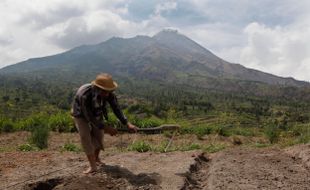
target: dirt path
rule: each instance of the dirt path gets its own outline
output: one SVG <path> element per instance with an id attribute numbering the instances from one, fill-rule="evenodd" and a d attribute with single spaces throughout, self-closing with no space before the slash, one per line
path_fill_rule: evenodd
<path id="1" fill-rule="evenodd" d="M 196 170 L 193 170 L 192 174 L 188 177 L 188 181 L 187 186 L 183 189 L 195 189 L 218 190 L 229 190 L 227 189 L 240 190 L 262 189 L 271 190 L 277 189 L 286 190 L 310 190 L 310 171 L 305 161 L 309 161 L 310 155 L 309 147 L 304 148 L 303 154 L 296 155 L 296 149 L 300 151 L 300 145 L 287 151 L 276 149 L 267 148 L 263 149 L 236 148 L 219 153 L 213 156 L 212 160 L 209 162 L 202 162 Z"/>

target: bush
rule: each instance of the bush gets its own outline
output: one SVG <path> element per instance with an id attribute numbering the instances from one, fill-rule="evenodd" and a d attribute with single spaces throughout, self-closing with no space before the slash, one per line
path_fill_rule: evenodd
<path id="1" fill-rule="evenodd" d="M 226 125 L 220 125 L 222 126 L 218 126 L 215 130 L 216 133 L 221 136 L 227 136 L 225 137 L 230 136 L 231 136 L 231 128 L 234 126 Z"/>
<path id="2" fill-rule="evenodd" d="M 167 141 L 162 141 L 158 146 L 154 147 L 152 147 L 152 150 L 158 152 L 164 153 L 166 150 L 166 148 L 169 142 Z M 172 151 L 174 150 L 171 148 L 171 145 L 167 150 L 167 152 Z"/>
<path id="3" fill-rule="evenodd" d="M 36 146 L 40 149 L 43 149 L 48 147 L 49 127 L 48 129 L 47 125 L 41 125 L 43 126 L 38 126 L 31 131 L 30 142 L 30 143 L 35 145 Z"/>
<path id="4" fill-rule="evenodd" d="M 210 134 L 211 134 L 212 130 L 212 127 L 211 126 L 199 125 L 201 126 L 189 127 L 182 127 L 180 131 L 183 134 L 195 134 L 199 140 L 200 139 L 205 135 Z"/>
<path id="5" fill-rule="evenodd" d="M 5 133 L 9 132 L 13 132 L 14 130 L 14 125 L 12 121 L 7 119 L 1 119 L 0 122 L 0 132 L 7 132 Z"/>
<path id="6" fill-rule="evenodd" d="M 16 128 L 19 130 L 33 131 L 33 130 L 42 126 L 47 126 L 48 122 L 48 115 L 44 113 L 36 113 L 38 114 L 34 114 L 24 119 L 20 120 L 17 124 Z"/>
<path id="7" fill-rule="evenodd" d="M 298 137 L 299 136 L 297 140 L 298 140 L 298 143 L 302 143 L 305 144 L 309 142 L 310 140 L 310 126 L 308 125 L 303 125 L 296 127 L 299 128 L 299 133 Z"/>
<path id="8" fill-rule="evenodd" d="M 131 121 L 133 124 L 140 128 L 145 128 L 156 127 L 162 125 L 164 122 L 161 120 L 157 118 L 142 118 L 134 117 Z"/>
<path id="9" fill-rule="evenodd" d="M 151 151 L 152 149 L 151 145 L 143 141 L 137 141 L 135 142 L 129 146 L 128 150 L 133 151 L 144 152 Z"/>
<path id="10" fill-rule="evenodd" d="M 53 115 L 49 118 L 48 123 L 49 128 L 53 131 L 60 132 L 76 132 L 77 130 L 74 126 L 73 120 L 70 115 L 69 113 L 58 113 L 54 115 Z"/>
<path id="11" fill-rule="evenodd" d="M 67 151 L 76 152 L 80 152 L 81 150 L 82 149 L 78 146 L 72 143 L 68 142 L 67 143 L 66 142 L 62 148 L 62 150 Z"/>
<path id="12" fill-rule="evenodd" d="M 310 140 L 310 132 L 303 134 L 298 138 L 298 142 L 304 144 L 308 143 Z"/>
<path id="13" fill-rule="evenodd" d="M 29 144 L 23 144 L 19 146 L 18 149 L 18 150 L 26 152 L 27 151 L 31 151 L 38 150 L 36 148 Z"/>
<path id="14" fill-rule="evenodd" d="M 280 136 L 280 132 L 279 128 L 275 125 L 274 124 L 270 124 L 265 127 L 265 131 L 264 132 L 271 144 L 272 142 L 272 144 L 278 142 Z"/>
<path id="15" fill-rule="evenodd" d="M 202 139 L 202 137 L 206 135 L 211 133 L 212 129 L 209 127 L 194 127 L 194 133 L 197 137 L 198 139 Z"/>

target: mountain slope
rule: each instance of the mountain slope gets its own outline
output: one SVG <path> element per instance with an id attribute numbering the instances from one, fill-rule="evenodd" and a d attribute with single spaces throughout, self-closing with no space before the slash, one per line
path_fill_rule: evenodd
<path id="1" fill-rule="evenodd" d="M 133 38 L 125 39 L 115 37 L 96 45 L 84 45 L 63 53 L 46 57 L 31 59 L 6 67 L 0 70 L 0 74 L 18 74 L 25 75 L 29 74 L 52 78 L 60 76 L 65 80 L 69 80 L 74 77 L 93 76 L 100 72 L 108 72 L 121 77 L 131 77 L 141 79 L 160 80 L 158 81 L 191 85 L 199 82 L 202 87 L 209 88 L 215 86 L 209 82 L 216 80 L 223 84 L 222 88 L 225 88 L 226 81 L 251 81 L 257 83 L 265 83 L 271 85 L 298 86 L 308 86 L 308 83 L 295 80 L 291 78 L 278 77 L 270 74 L 247 68 L 238 64 L 232 64 L 218 57 L 211 52 L 187 37 L 172 30 L 165 30 L 160 32 L 152 37 L 144 36 L 137 36 Z"/>

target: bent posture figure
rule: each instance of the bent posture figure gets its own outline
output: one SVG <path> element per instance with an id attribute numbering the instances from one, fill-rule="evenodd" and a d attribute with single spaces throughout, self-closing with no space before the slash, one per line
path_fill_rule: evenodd
<path id="1" fill-rule="evenodd" d="M 116 129 L 110 126 L 106 126 L 104 123 L 104 118 L 108 119 L 107 115 L 106 104 L 109 103 L 114 113 L 121 122 L 122 124 L 127 126 L 130 131 L 136 132 L 137 128 L 129 122 L 119 107 L 118 102 L 116 96 L 113 92 L 117 87 L 117 83 L 113 80 L 111 75 L 104 73 L 98 75 L 95 80 L 91 83 L 82 85 L 78 90 L 74 98 L 72 109 L 72 115 L 74 119 L 75 124 L 79 132 L 80 137 L 82 146 L 87 156 L 90 167 L 83 173 L 91 173 L 97 171 L 96 163 L 99 164 L 101 163 L 99 156 L 100 150 L 103 150 L 103 130 L 111 135 L 116 135 L 117 131 Z"/>

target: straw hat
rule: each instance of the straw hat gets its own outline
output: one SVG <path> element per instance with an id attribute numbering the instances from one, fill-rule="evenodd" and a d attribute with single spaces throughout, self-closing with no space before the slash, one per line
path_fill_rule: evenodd
<path id="1" fill-rule="evenodd" d="M 118 86 L 119 85 L 115 82 L 113 80 L 111 75 L 106 73 L 102 73 L 102 74 L 97 75 L 96 79 L 90 83 L 102 89 L 107 91 L 111 91 L 115 90 Z"/>

